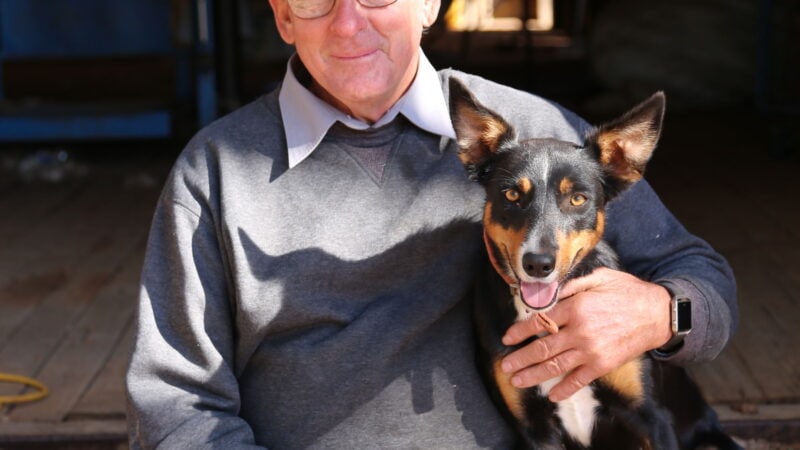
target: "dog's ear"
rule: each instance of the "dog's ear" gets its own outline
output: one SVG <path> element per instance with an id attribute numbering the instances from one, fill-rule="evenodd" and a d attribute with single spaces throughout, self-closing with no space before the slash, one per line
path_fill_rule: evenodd
<path id="1" fill-rule="evenodd" d="M 608 174 L 607 185 L 611 196 L 625 189 L 643 177 L 645 167 L 650 159 L 658 141 L 661 132 L 665 107 L 665 96 L 662 92 L 658 92 L 620 117 L 596 129 L 587 139 L 587 147 L 594 149 L 596 156 Z"/>
<path id="2" fill-rule="evenodd" d="M 491 161 L 501 148 L 504 143 L 515 138 L 514 132 L 510 125 L 497 114 L 480 104 L 471 93 L 461 82 L 454 78 L 450 78 L 449 88 L 450 96 L 450 112 L 457 139 L 457 143 L 460 149 L 459 154 L 460 159 L 470 173 L 470 177 L 478 181 L 483 181 L 491 168 Z"/>

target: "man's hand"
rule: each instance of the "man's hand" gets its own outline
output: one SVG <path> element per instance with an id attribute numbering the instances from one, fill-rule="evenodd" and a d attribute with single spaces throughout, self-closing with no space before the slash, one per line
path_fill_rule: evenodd
<path id="1" fill-rule="evenodd" d="M 516 387 L 531 387 L 560 375 L 567 376 L 549 392 L 549 399 L 554 402 L 564 400 L 586 385 L 647 351 L 664 345 L 671 338 L 670 321 L 670 294 L 662 286 L 641 280 L 630 274 L 601 267 L 588 276 L 568 282 L 560 294 L 560 302 L 547 314 L 560 328 L 559 333 L 538 339 L 504 358 L 502 367 L 505 372 L 514 374 L 511 381 Z M 531 319 L 516 323 L 509 328 L 502 342 L 507 345 L 516 345 L 545 330 L 539 321 Z"/>

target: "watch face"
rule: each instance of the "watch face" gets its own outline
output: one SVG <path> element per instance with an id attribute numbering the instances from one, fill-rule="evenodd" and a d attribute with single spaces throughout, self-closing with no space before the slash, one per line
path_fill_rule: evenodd
<path id="1" fill-rule="evenodd" d="M 677 330 L 680 334 L 682 332 L 687 332 L 691 330 L 691 302 L 686 300 L 682 301 L 677 301 Z"/>

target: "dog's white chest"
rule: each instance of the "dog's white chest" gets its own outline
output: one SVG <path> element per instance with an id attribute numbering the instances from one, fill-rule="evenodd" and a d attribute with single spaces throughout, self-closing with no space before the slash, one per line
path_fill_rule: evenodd
<path id="1" fill-rule="evenodd" d="M 583 445 L 589 447 L 596 419 L 597 409 L 600 405 L 591 388 L 587 386 L 583 388 L 566 400 L 557 403 L 557 414 L 561 420 L 564 428 L 571 437 Z M 522 301 L 518 294 L 514 294 L 514 306 L 517 312 L 517 321 L 529 320 L 533 313 Z M 552 388 L 563 379 L 563 375 L 546 381 L 539 385 L 541 395 L 546 397 Z M 540 337 L 547 336 L 546 331 L 538 336 Z"/>
<path id="2" fill-rule="evenodd" d="M 557 403 L 557 414 L 561 420 L 564 428 L 571 437 L 583 445 L 588 447 L 590 445 L 592 433 L 595 423 L 597 409 L 600 405 L 599 401 L 595 398 L 592 389 L 588 386 L 583 388 L 566 400 Z M 563 377 L 558 377 L 547 381 L 539 385 L 540 392 L 543 396 L 547 396 L 552 387 L 563 379 Z"/>

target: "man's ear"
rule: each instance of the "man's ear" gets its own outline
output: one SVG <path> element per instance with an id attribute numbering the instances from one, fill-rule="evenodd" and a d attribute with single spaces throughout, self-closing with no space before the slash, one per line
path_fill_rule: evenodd
<path id="1" fill-rule="evenodd" d="M 293 45 L 295 41 L 293 26 L 294 17 L 293 17 L 289 8 L 287 0 L 268 0 L 271 6 L 273 11 L 276 25 L 280 35 L 285 42 L 290 45 Z"/>
<path id="2" fill-rule="evenodd" d="M 606 170 L 611 179 L 612 184 L 616 184 L 618 192 L 642 178 L 645 167 L 652 155 L 661 133 L 665 107 L 665 96 L 662 92 L 658 92 L 620 117 L 596 129 L 587 139 L 587 146 L 595 149 L 597 158 Z"/>
<path id="3" fill-rule="evenodd" d="M 450 78 L 449 88 L 450 98 L 450 112 L 457 139 L 457 143 L 460 149 L 459 157 L 470 173 L 471 178 L 481 182 L 490 169 L 491 161 L 505 143 L 515 140 L 514 131 L 508 123 L 497 114 L 481 105 L 461 82 L 454 78 Z"/>
<path id="4" fill-rule="evenodd" d="M 441 6 L 441 0 L 422 0 L 423 4 L 423 17 L 422 24 L 424 28 L 428 28 L 432 26 L 437 19 L 439 10 Z"/>

